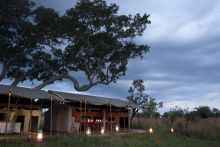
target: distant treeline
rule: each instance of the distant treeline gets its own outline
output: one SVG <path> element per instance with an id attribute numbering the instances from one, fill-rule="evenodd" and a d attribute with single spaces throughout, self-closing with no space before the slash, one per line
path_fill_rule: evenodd
<path id="1" fill-rule="evenodd" d="M 169 112 L 165 112 L 162 116 L 163 117 L 171 117 L 169 118 L 176 117 L 185 117 L 185 118 L 193 120 L 197 118 L 203 118 L 216 117 L 220 117 L 220 110 L 216 108 L 211 108 L 208 106 L 200 106 L 195 108 L 191 111 L 188 110 L 188 107 L 187 109 L 183 109 L 177 106 L 176 107 L 171 109 Z"/>
<path id="2" fill-rule="evenodd" d="M 171 120 L 176 118 L 177 117 L 185 117 L 187 119 L 192 120 L 196 120 L 198 118 L 203 118 L 216 117 L 220 117 L 220 110 L 216 108 L 211 108 L 208 106 L 202 106 L 196 107 L 191 111 L 190 112 L 188 108 L 186 109 L 184 109 L 177 106 L 173 107 L 175 108 L 170 109 L 170 111 L 162 113 L 164 114 L 162 115 L 158 112 L 156 112 L 152 115 L 148 114 L 146 111 L 146 114 L 142 113 L 137 114 L 141 117 L 144 117 L 144 115 L 149 118 L 151 116 L 154 118 L 165 117 L 170 118 Z"/>

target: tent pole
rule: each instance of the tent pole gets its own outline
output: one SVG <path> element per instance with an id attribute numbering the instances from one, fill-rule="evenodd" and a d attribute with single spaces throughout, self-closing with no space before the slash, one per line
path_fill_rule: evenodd
<path id="1" fill-rule="evenodd" d="M 11 91 L 9 91 L 8 96 L 8 101 L 7 112 L 8 117 L 9 115 L 9 110 L 11 97 Z M 5 133 L 5 137 L 4 138 L 6 143 L 8 128 L 7 130 L 8 126 L 8 123 L 10 118 L 11 117 L 7 118 L 6 122 Z"/>
<path id="2" fill-rule="evenodd" d="M 128 131 L 130 131 L 130 113 L 129 104 L 128 107 Z"/>
<path id="3" fill-rule="evenodd" d="M 86 114 L 87 116 L 86 111 L 86 99 L 85 101 L 85 111 L 84 109 L 85 117 L 84 127 L 84 131 L 86 134 L 86 128 L 87 122 L 87 118 Z"/>
<path id="4" fill-rule="evenodd" d="M 112 106 L 111 101 L 110 99 L 110 122 L 111 120 L 110 124 L 111 128 L 111 134 L 112 132 L 112 109 L 111 104 Z"/>
<path id="5" fill-rule="evenodd" d="M 80 126 L 79 130 L 80 128 L 80 132 L 81 134 L 81 129 L 82 117 L 82 100 L 80 100 Z"/>
<path id="6" fill-rule="evenodd" d="M 124 126 L 124 131 L 126 131 L 125 120 L 126 120 L 124 116 L 123 118 L 124 122 L 123 126 L 124 124 L 123 128 Z"/>
<path id="7" fill-rule="evenodd" d="M 58 120 L 56 124 L 57 128 L 56 126 L 57 137 L 58 136 L 61 134 L 60 131 L 61 133 L 60 128 L 60 112 L 58 112 Z M 57 120 L 57 119 L 56 118 L 56 120 Z"/>
<path id="8" fill-rule="evenodd" d="M 31 137 L 31 133 L 32 123 L 32 98 L 31 101 L 31 107 L 30 114 L 29 127 L 29 137 Z"/>
<path id="9" fill-rule="evenodd" d="M 105 125 L 106 121 L 106 110 L 103 110 L 103 126 L 105 131 L 106 129 L 106 123 Z"/>
<path id="10" fill-rule="evenodd" d="M 51 99 L 51 106 L 50 110 L 51 108 L 50 117 L 50 137 L 52 137 L 52 97 Z"/>

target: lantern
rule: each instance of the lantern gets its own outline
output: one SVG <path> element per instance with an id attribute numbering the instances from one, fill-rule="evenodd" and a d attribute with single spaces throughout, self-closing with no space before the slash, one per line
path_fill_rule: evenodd
<path id="1" fill-rule="evenodd" d="M 153 133 L 153 129 L 151 127 L 149 130 L 150 135 L 151 134 Z"/>
<path id="2" fill-rule="evenodd" d="M 116 132 L 120 131 L 119 130 L 119 126 L 117 124 L 115 128 Z"/>
<path id="3" fill-rule="evenodd" d="M 105 132 L 104 127 L 101 127 L 101 134 L 103 135 Z"/>
<path id="4" fill-rule="evenodd" d="M 43 141 L 43 131 L 41 130 L 39 130 L 37 134 L 37 141 L 39 142 Z"/>
<path id="5" fill-rule="evenodd" d="M 174 133 L 174 128 L 172 126 L 171 131 L 171 133 Z"/>
<path id="6" fill-rule="evenodd" d="M 86 131 L 86 135 L 91 135 L 91 128 L 89 127 L 87 127 Z"/>

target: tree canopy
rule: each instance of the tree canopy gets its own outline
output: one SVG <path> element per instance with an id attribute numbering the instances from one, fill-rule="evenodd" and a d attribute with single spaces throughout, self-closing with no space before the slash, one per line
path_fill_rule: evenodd
<path id="1" fill-rule="evenodd" d="M 128 60 L 138 57 L 142 57 L 145 53 L 149 51 L 149 46 L 146 44 L 136 44 L 133 39 L 142 35 L 148 24 L 150 24 L 149 15 L 146 14 L 142 15 L 138 14 L 134 15 L 118 15 L 119 6 L 115 4 L 107 5 L 104 0 L 79 0 L 76 5 L 66 11 L 64 15 L 61 15 L 52 8 L 38 7 L 34 7 L 34 3 L 28 0 L 9 0 L 11 1 L 2 0 L 0 6 L 0 63 L 2 67 L 0 77 L 0 81 L 7 78 L 13 80 L 12 85 L 16 86 L 20 83 L 27 80 L 41 82 L 35 88 L 40 89 L 58 80 L 68 79 L 72 81 L 75 89 L 79 91 L 85 91 L 98 84 L 110 84 L 126 74 Z M 80 83 L 75 74 L 79 73 L 86 78 L 85 83 Z"/>

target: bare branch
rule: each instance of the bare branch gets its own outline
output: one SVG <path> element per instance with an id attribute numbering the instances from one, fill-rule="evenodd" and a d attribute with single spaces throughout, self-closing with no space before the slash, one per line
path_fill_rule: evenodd
<path id="1" fill-rule="evenodd" d="M 107 85 L 110 83 L 103 81 L 97 81 L 93 83 L 85 84 L 81 86 L 79 84 L 76 78 L 74 78 L 74 77 L 67 74 L 61 74 L 56 76 L 55 76 L 47 80 L 41 84 L 35 87 L 34 89 L 41 89 L 46 86 L 51 84 L 55 81 L 63 79 L 67 79 L 71 80 L 72 84 L 73 82 L 74 88 L 78 91 L 86 91 L 92 87 L 96 85 L 101 84 Z"/>

